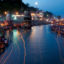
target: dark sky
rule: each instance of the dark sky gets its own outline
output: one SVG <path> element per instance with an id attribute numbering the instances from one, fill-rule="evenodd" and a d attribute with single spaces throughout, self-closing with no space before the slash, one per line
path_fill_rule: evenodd
<path id="1" fill-rule="evenodd" d="M 45 11 L 49 11 L 55 14 L 56 15 L 62 15 L 60 16 L 64 17 L 64 0 L 23 0 L 24 3 L 29 3 L 31 7 L 32 6 L 36 7 L 35 4 L 36 1 L 39 3 L 37 7 L 40 9 L 41 9 Z"/>

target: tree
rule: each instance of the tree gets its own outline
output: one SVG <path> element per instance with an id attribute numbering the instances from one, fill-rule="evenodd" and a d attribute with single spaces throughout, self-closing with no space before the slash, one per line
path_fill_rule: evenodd
<path id="1" fill-rule="evenodd" d="M 1 12 L 3 11 L 7 11 L 20 10 L 21 8 L 22 0 L 2 0 L 4 1 L 0 1 L 0 8 Z"/>
<path id="2" fill-rule="evenodd" d="M 54 15 L 50 12 L 46 11 L 45 13 L 44 11 L 44 17 L 47 18 L 52 18 L 53 16 Z"/>
<path id="3" fill-rule="evenodd" d="M 27 10 L 37 10 L 37 9 L 33 7 L 29 7 L 29 4 L 25 4 L 21 1 L 23 0 L 1 0 L 3 1 L 0 0 L 0 13 L 1 13 L 5 11 L 9 11 L 10 12 L 22 10 L 22 11 Z"/>
<path id="4" fill-rule="evenodd" d="M 62 19 L 61 18 L 60 14 L 59 16 L 57 16 L 58 19 Z"/>

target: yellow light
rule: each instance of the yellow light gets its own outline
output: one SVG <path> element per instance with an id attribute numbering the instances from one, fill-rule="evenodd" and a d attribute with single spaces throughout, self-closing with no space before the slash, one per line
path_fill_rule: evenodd
<path id="1" fill-rule="evenodd" d="M 16 16 L 17 15 L 20 13 L 16 12 Z"/>
<path id="2" fill-rule="evenodd" d="M 9 13 L 5 11 L 4 14 L 7 15 Z"/>
<path id="3" fill-rule="evenodd" d="M 40 18 L 40 22 L 41 21 L 44 19 Z"/>
<path id="4" fill-rule="evenodd" d="M 31 13 L 31 16 L 35 16 L 35 13 Z"/>
<path id="5" fill-rule="evenodd" d="M 4 25 L 2 22 L 1 26 L 3 27 Z"/>
<path id="6" fill-rule="evenodd" d="M 52 24 L 55 22 L 51 21 L 51 25 Z"/>
<path id="7" fill-rule="evenodd" d="M 23 14 L 21 15 L 19 15 L 23 17 L 25 15 Z"/>

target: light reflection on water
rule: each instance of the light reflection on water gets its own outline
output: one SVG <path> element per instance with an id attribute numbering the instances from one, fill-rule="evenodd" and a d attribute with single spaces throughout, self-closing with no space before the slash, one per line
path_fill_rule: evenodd
<path id="1" fill-rule="evenodd" d="M 29 38 L 29 45 L 28 45 L 30 49 L 30 54 L 32 61 L 34 61 L 34 62 L 32 62 L 32 63 L 30 62 L 31 64 L 34 63 L 34 64 L 62 64 L 63 63 L 64 64 L 64 62 L 62 62 L 61 58 L 59 58 L 60 56 L 59 54 L 61 52 L 61 55 L 63 57 L 64 55 L 63 52 L 64 52 L 64 50 L 62 50 L 60 52 L 58 50 L 61 50 L 58 48 L 58 44 L 59 44 L 60 47 L 61 47 L 61 49 L 64 49 L 62 48 L 62 45 L 60 45 L 60 43 L 63 43 L 63 40 L 59 38 L 59 39 L 56 39 L 57 38 L 57 34 L 56 34 L 50 31 L 50 29 L 48 25 L 45 26 L 37 26 L 37 27 L 36 26 L 32 27 L 32 30 Z M 60 40 L 57 45 L 57 40 Z M 28 63 L 29 61 L 26 62 Z M 59 35 L 58 37 L 60 37 Z M 63 38 L 61 37 L 61 38 Z M 31 61 L 30 59 L 29 59 Z M 62 54 L 63 54 L 63 55 Z M 32 56 L 31 55 L 32 55 Z M 63 59 L 63 58 L 62 58 Z M 35 60 L 36 59 L 36 60 Z M 63 60 L 64 61 L 64 60 Z"/>
<path id="2" fill-rule="evenodd" d="M 45 25 L 41 26 L 35 26 L 31 28 L 33 29 L 29 30 L 20 30 L 22 29 L 18 30 L 14 30 L 11 32 L 7 32 L 9 38 L 9 33 L 11 33 L 10 37 L 11 35 L 10 39 L 11 38 L 12 41 L 13 39 L 12 44 L 14 45 L 13 50 L 13 52 L 16 50 L 17 50 L 16 53 L 18 54 L 19 58 L 17 60 L 19 59 L 19 62 L 16 64 L 20 63 L 18 64 L 23 64 L 21 63 L 26 64 L 64 64 L 64 38 L 62 36 L 58 36 L 55 32 L 50 31 L 49 25 Z M 11 56 L 13 56 L 13 53 L 12 54 Z M 16 59 L 16 57 L 13 58 Z M 9 59 L 11 62 L 10 58 Z M 13 61 L 16 62 L 18 61 Z M 13 44 L 14 43 L 16 44 Z"/>
<path id="3" fill-rule="evenodd" d="M 41 38 L 41 37 L 43 33 L 42 29 L 43 31 L 43 27 L 41 27 L 41 26 L 36 28 L 35 25 L 33 28 L 32 26 L 32 31 L 30 36 L 30 40 L 33 41 L 34 41 L 34 39 L 38 39 L 37 40 Z M 37 28 L 38 28 L 38 29 L 37 30 Z M 36 41 L 36 40 L 35 40 L 35 41 Z"/>

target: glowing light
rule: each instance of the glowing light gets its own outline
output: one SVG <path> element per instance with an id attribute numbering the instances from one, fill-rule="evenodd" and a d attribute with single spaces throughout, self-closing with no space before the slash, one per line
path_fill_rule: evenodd
<path id="1" fill-rule="evenodd" d="M 49 20 L 50 19 L 46 19 L 47 23 Z"/>
<path id="2" fill-rule="evenodd" d="M 4 25 L 2 22 L 1 26 L 3 27 Z"/>
<path id="3" fill-rule="evenodd" d="M 16 17 L 14 16 L 19 17 L 24 16 L 24 14 L 20 15 L 12 15 L 12 17 Z"/>
<path id="4" fill-rule="evenodd" d="M 12 15 L 13 19 L 13 20 L 17 20 L 17 16 L 16 15 Z"/>
<path id="5" fill-rule="evenodd" d="M 40 18 L 40 22 L 41 21 L 44 19 Z"/>
<path id="6" fill-rule="evenodd" d="M 13 37 L 16 38 L 17 38 L 17 30 L 13 30 Z"/>
<path id="7" fill-rule="evenodd" d="M 17 17 L 15 15 L 14 20 L 17 20 Z"/>
<path id="8" fill-rule="evenodd" d="M 32 19 L 33 20 L 34 20 L 33 16 Z"/>
<path id="9" fill-rule="evenodd" d="M 16 12 L 16 15 L 20 14 L 18 13 L 20 12 Z"/>
<path id="10" fill-rule="evenodd" d="M 31 13 L 31 16 L 35 16 L 35 13 Z"/>
<path id="11" fill-rule="evenodd" d="M 7 15 L 9 13 L 5 11 L 4 14 Z"/>
<path id="12" fill-rule="evenodd" d="M 38 5 L 38 2 L 35 2 L 35 5 Z"/>
<path id="13" fill-rule="evenodd" d="M 21 15 L 19 15 L 23 17 L 25 15 L 23 14 Z"/>
<path id="14" fill-rule="evenodd" d="M 52 24 L 55 22 L 51 21 L 51 25 Z"/>

